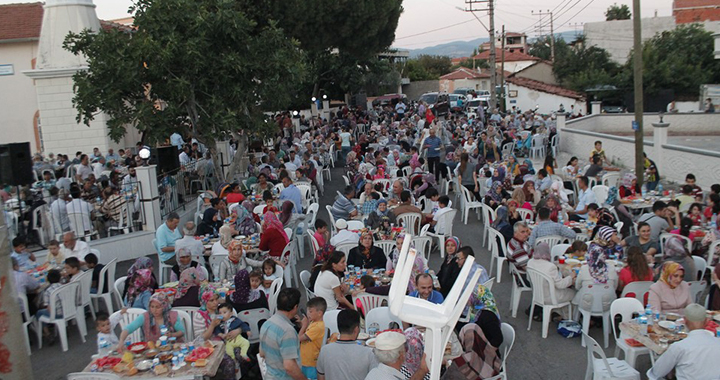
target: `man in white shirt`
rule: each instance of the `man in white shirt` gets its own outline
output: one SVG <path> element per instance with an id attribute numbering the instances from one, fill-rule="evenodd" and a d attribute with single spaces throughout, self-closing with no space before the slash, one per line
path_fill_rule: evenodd
<path id="1" fill-rule="evenodd" d="M 60 189 L 57 194 L 58 198 L 50 204 L 50 208 L 53 226 L 56 229 L 60 228 L 56 233 L 64 232 L 70 230 L 70 224 L 67 213 L 67 203 L 70 199 L 68 191 L 64 189 Z M 52 189 L 51 192 L 52 195 Z"/>
<path id="2" fill-rule="evenodd" d="M 720 378 L 720 339 L 714 337 L 712 332 L 705 330 L 705 326 L 707 322 L 706 309 L 701 305 L 694 303 L 685 307 L 685 323 L 689 331 L 687 338 L 674 343 L 656 360 L 654 365 L 647 373 L 648 379 L 653 380 L 662 378 L 675 369 L 675 376 L 677 380 L 691 380 L 716 379 Z"/>
<path id="3" fill-rule="evenodd" d="M 93 229 L 91 221 L 92 209 L 88 202 L 81 199 L 81 192 L 79 188 L 73 188 L 71 191 L 72 200 L 66 205 L 67 216 L 71 223 L 71 228 L 75 228 L 73 226 L 81 227 L 85 232 L 89 232 Z"/>
<path id="4" fill-rule="evenodd" d="M 91 167 L 89 162 L 89 158 L 86 154 L 82 154 L 80 159 L 80 163 L 77 167 L 76 173 L 76 177 L 79 181 L 83 181 L 87 179 L 90 174 L 93 174 L 93 171 Z"/>
<path id="5" fill-rule="evenodd" d="M 66 258 L 73 257 L 77 258 L 80 262 L 81 266 L 85 265 L 84 258 L 90 251 L 88 244 L 82 240 L 78 240 L 74 232 L 66 232 L 63 236 L 63 244 L 60 245 L 60 252 Z"/>
<path id="6" fill-rule="evenodd" d="M 596 199 L 593 192 L 588 186 L 589 182 L 587 176 L 581 176 L 578 181 L 578 185 L 579 189 L 578 194 L 578 201 L 575 210 L 568 211 L 569 218 L 574 221 L 583 222 L 588 219 L 588 205 L 593 203 L 597 203 Z"/>
<path id="7" fill-rule="evenodd" d="M 440 207 L 434 215 L 431 223 L 434 227 L 435 233 L 440 234 L 444 234 L 446 229 L 445 222 L 445 218 L 442 216 L 454 209 L 450 207 L 449 208 L 450 200 L 447 195 L 439 196 L 438 203 Z"/>
<path id="8" fill-rule="evenodd" d="M 194 236 L 196 232 L 196 227 L 194 221 L 188 221 L 183 228 L 183 238 L 175 241 L 175 252 L 177 253 L 180 249 L 184 248 L 190 251 L 193 257 L 202 257 L 205 251 L 203 244 L 200 240 L 196 240 Z"/>
<path id="9" fill-rule="evenodd" d="M 338 231 L 330 240 L 330 244 L 336 247 L 341 244 L 345 243 L 349 243 L 358 244 L 359 240 L 359 234 L 347 230 L 348 226 L 347 222 L 343 219 L 338 219 L 335 224 Z"/>
<path id="10" fill-rule="evenodd" d="M 182 151 L 179 155 L 179 161 L 180 165 L 185 165 L 189 164 L 191 160 L 189 155 L 190 151 L 190 147 L 185 146 Z"/>

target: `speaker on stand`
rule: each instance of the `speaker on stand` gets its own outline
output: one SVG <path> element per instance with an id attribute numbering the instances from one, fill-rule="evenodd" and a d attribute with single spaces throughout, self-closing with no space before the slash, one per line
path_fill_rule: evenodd
<path id="1" fill-rule="evenodd" d="M 18 225 L 18 236 L 24 236 L 25 232 L 24 228 L 22 203 L 20 199 L 20 187 L 23 186 L 33 184 L 33 177 L 32 172 L 33 168 L 29 142 L 23 143 L 15 143 L 0 145 L 0 184 L 7 185 L 16 186 L 18 197 L 18 210 L 20 215 Z"/>

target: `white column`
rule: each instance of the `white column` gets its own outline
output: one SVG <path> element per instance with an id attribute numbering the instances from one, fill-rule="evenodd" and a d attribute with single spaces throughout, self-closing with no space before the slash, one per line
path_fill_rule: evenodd
<path id="1" fill-rule="evenodd" d="M 556 129 L 558 136 L 559 141 L 558 152 L 558 156 L 561 152 L 566 150 L 563 147 L 563 142 L 566 141 L 566 140 L 562 131 L 563 130 L 565 129 L 566 123 L 566 118 L 565 114 L 558 114 L 556 117 Z"/>
<path id="2" fill-rule="evenodd" d="M 595 115 L 599 115 L 601 112 L 601 106 L 602 102 L 600 101 L 592 101 L 591 104 L 591 114 Z"/>
<path id="3" fill-rule="evenodd" d="M 328 99 L 322 101 L 323 106 L 322 115 L 323 117 L 328 119 L 329 121 L 330 119 L 330 103 Z"/>
<path id="4" fill-rule="evenodd" d="M 156 165 L 150 165 L 148 166 L 140 166 L 136 168 L 136 175 L 141 190 L 140 195 L 141 197 L 140 202 L 145 218 L 145 224 L 143 229 L 146 231 L 155 231 L 162 223 L 160 208 L 160 204 L 157 177 L 157 169 Z"/>
<path id="5" fill-rule="evenodd" d="M 301 132 L 300 127 L 300 119 L 293 116 L 292 119 L 291 118 L 294 127 L 294 131 L 297 133 L 299 133 Z"/>
<path id="6" fill-rule="evenodd" d="M 319 116 L 319 112 L 318 107 L 316 102 L 311 102 L 311 116 Z"/>
<path id="7" fill-rule="evenodd" d="M 663 145 L 667 143 L 667 136 L 669 124 L 662 121 L 662 115 L 659 123 L 652 123 L 653 129 L 653 140 L 654 146 L 653 153 L 653 159 L 658 167 L 658 169 L 662 174 L 665 169 L 662 144 Z"/>

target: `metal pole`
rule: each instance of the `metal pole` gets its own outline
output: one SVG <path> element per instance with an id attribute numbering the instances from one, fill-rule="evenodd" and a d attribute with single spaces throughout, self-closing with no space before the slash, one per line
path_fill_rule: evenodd
<path id="1" fill-rule="evenodd" d="M 501 78 L 500 82 L 501 90 L 501 100 L 500 107 L 503 112 L 507 111 L 506 110 L 505 92 L 504 83 L 504 72 L 505 50 L 506 39 L 505 32 L 505 26 L 503 23 L 502 27 L 501 54 L 501 73 L 500 71 Z"/>
<path id="2" fill-rule="evenodd" d="M 490 64 L 491 86 L 491 90 L 490 105 L 491 109 L 497 108 L 497 96 L 496 89 L 497 85 L 496 60 L 495 41 L 494 26 L 494 0 L 488 0 L 488 9 L 490 21 L 489 22 L 490 50 Z"/>
<path id="3" fill-rule="evenodd" d="M 550 34 L 551 54 L 551 60 L 554 64 L 555 53 L 554 44 L 554 36 L 553 17 L 553 13 L 549 11 L 550 17 L 550 30 L 551 34 Z"/>
<path id="4" fill-rule="evenodd" d="M 633 59 L 634 83 L 634 106 L 635 121 L 637 124 L 637 128 L 635 132 L 635 170 L 639 187 L 643 185 L 644 162 L 643 151 L 643 78 L 642 43 L 641 18 L 640 11 L 640 0 L 633 0 L 633 16 L 634 38 L 634 55 Z"/>

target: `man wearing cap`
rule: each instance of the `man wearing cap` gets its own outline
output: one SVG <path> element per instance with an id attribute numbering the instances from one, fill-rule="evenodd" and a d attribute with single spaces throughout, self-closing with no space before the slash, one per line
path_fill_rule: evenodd
<path id="1" fill-rule="evenodd" d="M 338 231 L 330 240 L 330 244 L 336 247 L 340 244 L 349 243 L 358 244 L 359 240 L 359 234 L 349 231 L 347 222 L 343 219 L 338 219 L 335 224 L 335 226 Z"/>
<path id="2" fill-rule="evenodd" d="M 358 345 L 357 340 L 360 330 L 360 314 L 354 310 L 346 309 L 340 311 L 337 316 L 337 322 L 339 337 L 337 341 L 323 346 L 320 352 L 317 363 L 318 380 L 363 380 L 372 369 L 378 366 L 377 360 L 371 349 L 364 345 Z"/>
<path id="3" fill-rule="evenodd" d="M 365 378 L 367 380 L 403 380 L 407 378 L 401 373 L 401 368 L 405 360 L 405 344 L 406 340 L 405 335 L 400 332 L 392 331 L 387 331 L 378 335 L 375 341 L 375 347 L 373 351 L 377 359 L 380 363 L 377 367 L 370 371 Z M 424 354 L 419 367 L 416 373 L 411 376 L 409 380 L 416 380 L 423 379 L 425 375 L 429 372 Z"/>
<path id="4" fill-rule="evenodd" d="M 661 379 L 675 369 L 675 377 L 679 380 L 689 380 L 716 379 L 720 378 L 720 339 L 714 337 L 712 332 L 705 330 L 707 320 L 706 309 L 701 305 L 694 303 L 685 307 L 685 323 L 689 331 L 687 338 L 672 344 L 655 362 L 653 366 L 647 373 L 649 380 Z"/>

